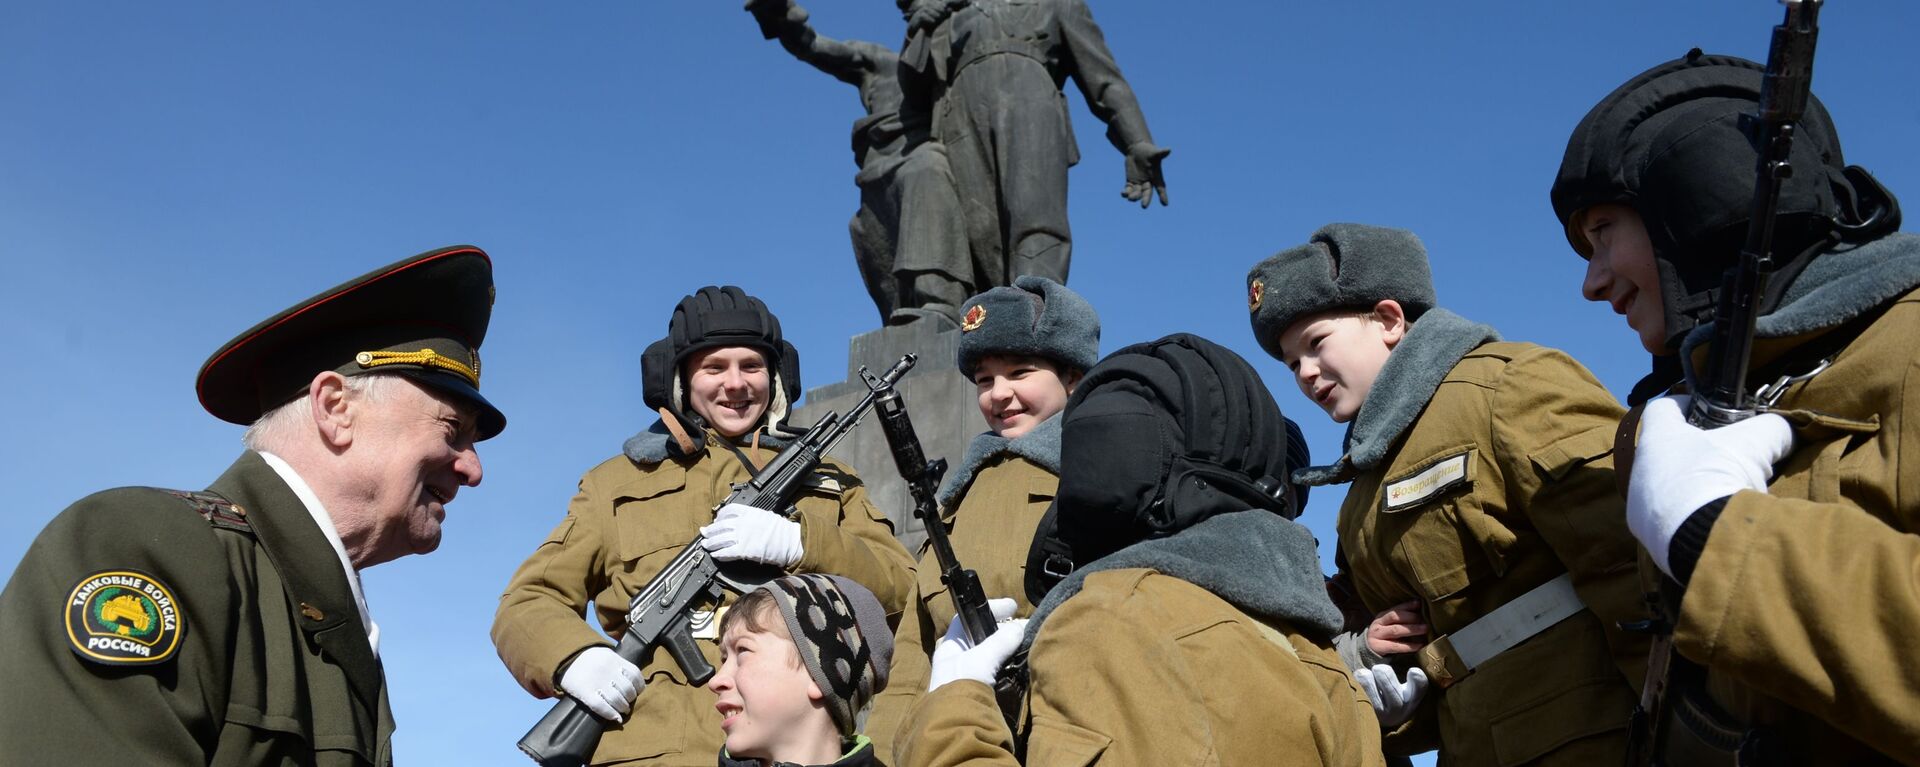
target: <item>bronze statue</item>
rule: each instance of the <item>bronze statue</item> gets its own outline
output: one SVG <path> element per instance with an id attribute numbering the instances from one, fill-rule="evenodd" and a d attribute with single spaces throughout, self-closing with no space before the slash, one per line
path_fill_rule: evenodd
<path id="1" fill-rule="evenodd" d="M 777 39 L 793 56 L 859 89 L 867 115 L 853 125 L 861 205 L 849 226 L 862 278 L 888 325 L 929 318 L 955 325 L 959 307 L 969 295 L 1033 274 L 1066 283 L 1072 250 L 1067 211 L 1068 168 L 1079 160 L 1061 85 L 1071 77 L 1125 159 L 1124 197 L 1146 209 L 1157 194 L 1163 206 L 1168 200 L 1161 165 L 1170 150 L 1155 145 L 1135 96 L 1120 73 L 1084 0 L 896 0 L 908 22 L 909 39 L 903 55 L 871 42 L 838 40 L 817 34 L 806 10 L 790 0 L 748 0 L 746 6 L 767 39 Z"/>
<path id="2" fill-rule="evenodd" d="M 1106 124 L 1109 141 L 1125 158 L 1125 198 L 1147 207 L 1154 195 L 1168 203 L 1161 163 L 1170 151 L 1154 144 L 1136 97 L 1121 74 L 1084 0 L 897 0 L 910 25 L 905 70 L 909 94 L 925 93 L 926 104 L 907 103 L 908 112 L 928 108 L 932 137 L 945 146 L 967 220 L 969 235 L 984 285 L 1007 285 L 1020 275 L 1033 274 L 1067 282 L 1071 246 L 1066 203 L 1068 168 L 1079 159 L 1061 86 L 1071 77 L 1096 117 Z"/>
<path id="3" fill-rule="evenodd" d="M 929 141 L 924 120 L 912 126 L 901 120 L 902 92 L 896 53 L 881 45 L 863 41 L 843 41 L 820 35 L 810 26 L 808 12 L 790 0 L 749 0 L 747 8 L 757 19 L 766 38 L 776 39 L 796 58 L 859 89 L 867 115 L 854 123 L 852 143 L 859 170 L 854 180 L 861 191 L 861 205 L 849 225 L 859 271 L 884 321 L 894 325 L 928 316 L 957 322 L 959 305 L 970 295 L 987 286 L 976 283 L 960 206 L 943 145 Z"/>

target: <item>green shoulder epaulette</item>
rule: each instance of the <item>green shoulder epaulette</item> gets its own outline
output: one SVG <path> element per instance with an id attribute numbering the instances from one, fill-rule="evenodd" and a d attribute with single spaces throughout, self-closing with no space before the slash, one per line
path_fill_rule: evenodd
<path id="1" fill-rule="evenodd" d="M 180 499 L 191 507 L 214 527 L 245 533 L 251 535 L 253 531 L 244 509 L 218 495 L 205 492 L 166 490 L 166 492 Z"/>

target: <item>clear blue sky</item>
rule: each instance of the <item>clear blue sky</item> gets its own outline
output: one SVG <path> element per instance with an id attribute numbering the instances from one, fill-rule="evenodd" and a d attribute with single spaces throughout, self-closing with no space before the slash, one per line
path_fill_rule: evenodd
<path id="1" fill-rule="evenodd" d="M 203 488 L 239 453 L 239 430 L 199 411 L 191 387 L 198 365 L 232 334 L 318 290 L 393 260 L 448 243 L 476 243 L 494 255 L 499 298 L 486 350 L 486 391 L 511 417 L 505 435 L 482 446 L 486 481 L 453 504 L 442 550 L 368 571 L 406 763 L 524 764 L 512 743 L 546 709 L 508 678 L 486 637 L 498 593 L 512 570 L 560 518 L 578 476 L 651 420 L 640 403 L 637 360 L 678 297 L 706 283 L 734 282 L 767 299 L 802 352 L 805 381 L 818 386 L 843 377 L 847 338 L 877 325 L 850 256 L 845 223 L 857 205 L 848 127 L 862 113 L 854 90 L 791 59 L 732 2 L 145 3 L 28 1 L 0 10 L 0 340 L 8 360 L 0 397 L 10 408 L 0 478 L 13 496 L 0 516 L 0 567 L 9 572 L 44 521 L 81 495 L 118 484 Z M 1567 249 L 1545 196 L 1569 130 L 1590 105 L 1628 76 L 1694 46 L 1761 59 L 1780 6 L 1763 0 L 1443 3 L 1094 2 L 1094 10 L 1162 145 L 1174 205 L 1142 212 L 1119 199 L 1122 164 L 1075 93 L 1070 97 L 1084 162 L 1073 172 L 1074 285 L 1102 312 L 1105 350 L 1181 330 L 1207 335 L 1249 356 L 1324 459 L 1337 455 L 1341 432 L 1301 397 L 1247 331 L 1242 284 L 1247 266 L 1334 220 L 1411 227 L 1429 245 L 1442 304 L 1515 337 L 1568 349 L 1621 395 L 1647 364 L 1619 317 L 1576 296 L 1583 263 Z M 1850 0 L 1826 8 L 1815 85 L 1840 125 L 1848 156 L 1919 205 L 1920 6 L 1900 0 Z M 809 2 L 818 29 L 832 36 L 897 42 L 904 27 L 888 1 Z M 1316 491 L 1305 519 L 1328 545 L 1338 492 Z"/>

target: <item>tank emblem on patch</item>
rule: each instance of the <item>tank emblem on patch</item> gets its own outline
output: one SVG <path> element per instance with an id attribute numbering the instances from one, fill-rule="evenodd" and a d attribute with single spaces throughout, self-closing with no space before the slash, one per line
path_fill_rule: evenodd
<path id="1" fill-rule="evenodd" d="M 1255 279 L 1250 283 L 1248 297 L 1249 312 L 1257 312 L 1261 306 L 1264 296 L 1264 285 L 1263 281 L 1259 279 Z"/>
<path id="2" fill-rule="evenodd" d="M 84 659 L 110 665 L 143 665 L 159 663 L 170 659 L 178 649 L 184 628 L 184 619 L 173 590 L 151 576 L 134 570 L 115 570 L 96 573 L 83 578 L 71 593 L 66 608 L 66 627 L 73 651 Z"/>
<path id="3" fill-rule="evenodd" d="M 983 323 L 986 317 L 986 311 L 983 305 L 976 304 L 965 313 L 961 327 L 963 332 L 970 332 L 979 328 Z"/>

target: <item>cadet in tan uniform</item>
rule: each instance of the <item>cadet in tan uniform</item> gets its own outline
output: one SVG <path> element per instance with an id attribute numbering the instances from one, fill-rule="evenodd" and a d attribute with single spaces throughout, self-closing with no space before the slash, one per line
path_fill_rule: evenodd
<path id="1" fill-rule="evenodd" d="M 1845 164 L 1831 117 L 1815 98 L 1798 126 L 1790 175 L 1782 189 L 1772 257 L 1778 267 L 1760 306 L 1748 383 L 1771 386 L 1772 412 L 1722 429 L 1703 432 L 1685 423 L 1683 399 L 1652 399 L 1642 416 L 1627 505 L 1628 523 L 1660 572 L 1681 583 L 1672 649 L 1693 670 L 1671 675 L 1658 759 L 1676 765 L 1920 764 L 1920 669 L 1911 659 L 1920 613 L 1920 448 L 1920 422 L 1907 407 L 1920 404 L 1920 358 L 1912 353 L 1920 324 L 1920 239 L 1900 232 L 1896 199 L 1863 169 Z M 1574 131 L 1550 196 L 1573 248 L 1589 260 L 1583 295 L 1613 305 L 1649 352 L 1692 368 L 1704 360 L 1719 274 L 1734 263 L 1749 219 L 1756 158 L 1740 119 L 1756 110 L 1763 69 L 1753 62 L 1696 51 L 1635 76 L 1594 107 Z"/>
<path id="2" fill-rule="evenodd" d="M 196 385 L 202 407 L 221 420 L 248 426 L 245 451 L 205 492 L 124 487 L 88 496 L 54 517 L 30 548 L 0 595 L 0 692 L 0 761 L 9 764 L 390 766 L 393 722 L 379 654 L 379 632 L 361 592 L 360 570 L 438 546 L 449 504 L 461 487 L 480 484 L 482 470 L 475 443 L 500 433 L 506 420 L 479 392 L 479 349 L 489 325 L 493 294 L 491 260 L 476 247 L 456 246 L 421 254 L 364 275 L 289 308 L 231 340 L 205 362 Z"/>
<path id="3" fill-rule="evenodd" d="M 951 623 L 933 655 L 933 689 L 918 704 L 895 752 L 897 765 L 1016 764 L 1016 752 L 1034 765 L 1381 764 L 1378 726 L 1329 641 L 1340 625 L 1340 613 L 1327 597 L 1312 535 L 1296 522 L 1295 490 L 1284 480 L 1290 468 L 1305 461 L 1305 446 L 1249 364 L 1231 352 L 1196 336 L 1178 335 L 1121 349 L 1089 371 L 1063 415 L 1061 484 L 1055 506 L 1042 523 L 1034 555 L 1067 577 L 1029 578 L 1046 591 L 1028 591 L 1038 605 L 1030 621 L 1011 620 L 978 647 L 969 647 L 959 626 Z M 987 682 L 1024 643 L 1031 681 L 1020 733 L 1010 732 Z M 997 600 L 996 612 L 1011 614 L 1013 600 Z"/>
<path id="4" fill-rule="evenodd" d="M 612 725 L 593 756 L 593 764 L 710 765 L 722 742 L 711 695 L 694 685 L 665 651 L 656 652 L 637 668 L 613 652 L 611 643 L 582 620 L 590 602 L 608 633 L 622 635 L 629 600 L 699 533 L 716 560 L 768 563 L 788 571 L 841 574 L 869 587 L 892 614 L 902 610 L 912 585 L 911 559 L 850 469 L 829 458 L 789 519 L 742 505 L 719 507 L 733 484 L 745 481 L 795 435 L 784 428 L 790 405 L 800 396 L 797 351 L 783 339 L 778 321 L 761 302 L 736 288 L 708 286 L 681 301 L 671 317 L 668 336 L 649 347 L 643 358 L 644 396 L 662 419 L 626 442 L 623 452 L 587 472 L 560 523 L 513 576 L 501 600 L 491 635 L 507 669 L 538 698 L 567 693 Z M 710 664 L 720 663 L 712 612 L 696 615 L 696 637 Z"/>
<path id="5" fill-rule="evenodd" d="M 1333 224 L 1255 266 L 1247 276 L 1253 333 L 1267 351 L 1293 369 L 1299 388 L 1336 422 L 1349 423 L 1345 454 L 1336 463 L 1295 473 L 1307 485 L 1351 482 L 1337 525 L 1342 567 L 1369 614 L 1414 601 L 1436 636 L 1415 655 L 1375 659 L 1359 672 L 1374 701 L 1393 755 L 1439 748 L 1441 764 L 1618 764 L 1646 651 L 1645 638 L 1621 632 L 1615 624 L 1642 618 L 1631 537 L 1624 524 L 1612 464 L 1613 435 L 1623 408 L 1584 368 L 1561 352 L 1531 344 L 1503 342 L 1494 330 L 1436 306 L 1424 247 L 1410 231 L 1354 224 Z"/>
<path id="6" fill-rule="evenodd" d="M 965 301 L 957 362 L 959 373 L 976 383 L 979 407 L 991 431 L 977 435 L 943 485 L 938 498 L 954 551 L 961 564 L 978 572 L 985 593 L 1015 596 L 1017 617 L 1028 617 L 1033 607 L 1025 598 L 1025 567 L 1034 531 L 1053 499 L 1058 483 L 1060 424 L 1058 416 L 1081 377 L 1098 359 L 1099 323 L 1093 308 L 1080 295 L 1044 277 L 1024 276 L 1011 285 L 994 288 Z M 916 700 L 927 690 L 929 660 L 935 644 L 956 612 L 933 554 L 923 545 L 917 567 L 916 597 L 898 626 L 892 683 L 876 700 L 868 730 L 883 754 L 889 754 L 894 733 Z"/>

